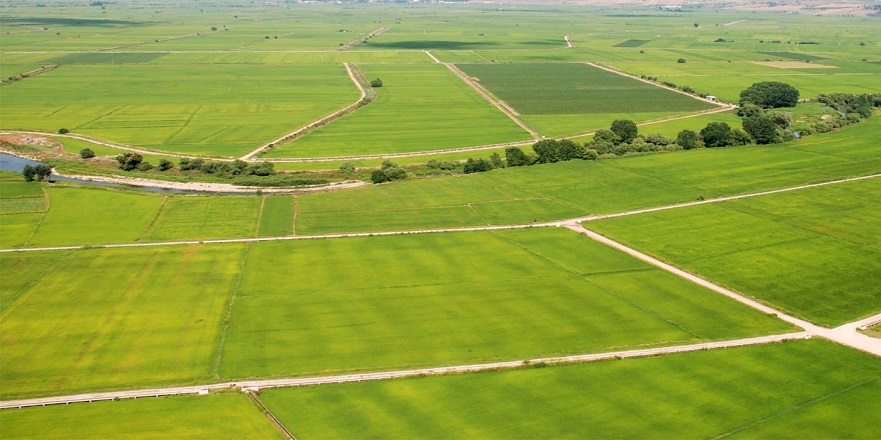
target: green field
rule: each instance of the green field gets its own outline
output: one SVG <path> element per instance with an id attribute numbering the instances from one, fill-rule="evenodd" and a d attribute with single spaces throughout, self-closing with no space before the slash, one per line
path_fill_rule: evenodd
<path id="1" fill-rule="evenodd" d="M 261 399 L 297 438 L 570 438 L 715 438 L 728 435 L 737 438 L 877 438 L 881 431 L 876 419 L 877 406 L 872 403 L 881 392 L 881 365 L 875 358 L 822 341 L 801 341 L 781 344 L 616 361 L 488 373 L 271 390 L 263 392 Z"/>
<path id="2" fill-rule="evenodd" d="M 486 101 L 445 67 L 440 65 L 407 64 L 403 65 L 363 65 L 361 70 L 368 79 L 381 78 L 384 86 L 377 90 L 378 96 L 374 102 L 318 130 L 268 152 L 264 157 L 269 158 L 294 157 L 328 157 L 437 150 L 447 148 L 466 147 L 530 139 L 529 135 L 500 111 Z"/>
<path id="3" fill-rule="evenodd" d="M 564 229 L 538 229 L 492 233 L 469 233 L 252 243 L 245 265 L 226 337 L 220 372 L 222 377 L 237 378 L 386 369 L 530 358 L 547 355 L 602 351 L 616 347 L 666 345 L 784 331 L 787 326 Z"/>
<path id="4" fill-rule="evenodd" d="M 881 193 L 881 178 L 869 179 L 721 203 L 591 222 L 584 226 L 649 252 L 688 270 L 718 281 L 727 286 L 767 302 L 785 311 L 826 326 L 834 326 L 878 312 L 881 301 L 881 266 L 881 225 L 874 202 Z M 650 229 L 652 234 L 638 233 Z"/>
<path id="5" fill-rule="evenodd" d="M 711 104 L 649 84 L 581 63 L 562 63 L 554 64 L 531 63 L 527 64 L 463 64 L 459 67 L 517 110 L 521 115 L 610 113 L 692 112 L 714 108 Z"/>
<path id="6" fill-rule="evenodd" d="M 3 128 L 36 129 L 54 132 L 63 126 L 74 132 L 119 142 L 167 151 L 218 156 L 239 156 L 290 131 L 354 102 L 359 94 L 341 65 L 306 65 L 295 68 L 269 65 L 256 69 L 247 65 L 226 65 L 219 69 L 212 66 L 134 65 L 67 65 L 39 76 L 3 86 Z"/>
<path id="7" fill-rule="evenodd" d="M 491 233 L 436 234 L 252 243 L 248 245 L 202 245 L 0 254 L 3 271 L 17 271 L 16 283 L 4 283 L 0 340 L 7 365 L 0 372 L 3 398 L 244 378 L 384 369 L 593 352 L 626 347 L 668 345 L 789 331 L 790 326 L 623 255 L 568 230 L 547 228 Z"/>
<path id="8" fill-rule="evenodd" d="M 255 406 L 242 394 L 221 394 L 220 395 L 167 397 L 98 402 L 85 404 L 52 406 L 2 410 L 0 414 L 3 424 L 0 430 L 4 439 L 28 439 L 32 438 L 53 439 L 169 439 L 226 439 L 235 440 L 247 438 L 274 439 L 285 438 Z"/>
<path id="9" fill-rule="evenodd" d="M 38 395 L 55 395 L 97 389 L 141 387 L 209 381 L 213 379 L 212 370 L 224 314 L 234 288 L 242 250 L 241 246 L 216 245 L 206 246 L 85 250 L 67 254 L 54 252 L 31 254 L 48 260 L 27 271 L 18 272 L 14 297 L 6 299 L 7 284 L 4 280 L 4 307 L 0 324 L 0 344 L 3 348 L 4 367 L 0 373 L 3 398 Z M 0 255 L 3 269 L 35 265 L 14 254 L 4 253 Z"/>

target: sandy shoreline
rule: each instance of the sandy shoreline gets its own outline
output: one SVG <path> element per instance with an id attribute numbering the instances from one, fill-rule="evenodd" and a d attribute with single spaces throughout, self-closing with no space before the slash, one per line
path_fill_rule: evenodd
<path id="1" fill-rule="evenodd" d="M 86 181 L 102 182 L 141 187 L 151 187 L 175 190 L 191 191 L 211 193 L 256 193 L 259 189 L 263 194 L 271 193 L 292 194 L 330 191 L 365 186 L 368 182 L 358 181 L 347 181 L 322 185 L 299 187 L 271 187 L 241 186 L 223 183 L 189 182 L 180 182 L 152 179 L 117 176 L 64 175 L 53 169 L 53 175 Z"/>

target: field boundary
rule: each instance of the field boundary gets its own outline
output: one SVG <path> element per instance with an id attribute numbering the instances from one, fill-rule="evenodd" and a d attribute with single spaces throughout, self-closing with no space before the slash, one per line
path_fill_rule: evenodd
<path id="1" fill-rule="evenodd" d="M 235 381 L 203 385 L 95 393 L 4 401 L 0 402 L 0 409 L 18 408 L 110 400 L 192 394 L 207 394 L 212 390 L 233 389 L 238 388 L 245 392 L 271 388 L 307 386 L 385 380 L 402 378 L 469 373 L 531 367 L 531 365 L 566 364 L 591 362 L 630 358 L 636 358 L 726 348 L 730 348 L 773 343 L 810 338 L 809 332 L 795 332 L 789 333 L 731 340 L 709 342 L 676 346 L 629 350 L 558 357 L 551 357 L 491 363 L 355 374 L 346 375 Z"/>

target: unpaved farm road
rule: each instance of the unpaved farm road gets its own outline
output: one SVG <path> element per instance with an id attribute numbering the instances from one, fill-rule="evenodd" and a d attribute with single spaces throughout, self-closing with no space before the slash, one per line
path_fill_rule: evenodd
<path id="1" fill-rule="evenodd" d="M 132 398 L 204 393 L 209 390 L 239 388 L 245 391 L 257 390 L 266 388 L 289 387 L 384 380 L 409 377 L 452 374 L 518 368 L 538 363 L 554 364 L 599 361 L 614 359 L 652 356 L 675 353 L 682 353 L 703 350 L 765 344 L 809 337 L 808 332 L 799 332 L 743 339 L 654 348 L 536 359 L 491 363 L 357 374 L 332 376 L 259 380 L 249 380 L 190 386 L 133 390 L 14 400 L 0 402 L 0 409 L 75 403 Z"/>
<path id="2" fill-rule="evenodd" d="M 435 375 L 516 368 L 536 363 L 566 363 L 596 361 L 618 358 L 650 356 L 710 349 L 761 344 L 818 336 L 881 357 L 881 340 L 857 332 L 857 328 L 881 321 L 881 313 L 830 329 L 793 317 L 745 296 L 705 280 L 584 228 L 580 223 L 594 220 L 745 198 L 879 177 L 881 174 L 866 176 L 742 195 L 599 216 L 584 217 L 557 222 L 535 224 L 377 233 L 336 234 L 319 236 L 296 236 L 221 240 L 108 245 L 103 247 L 135 247 L 206 243 L 218 243 L 375 236 L 470 231 L 484 231 L 538 227 L 565 227 L 685 279 L 733 299 L 764 313 L 771 314 L 804 330 L 799 332 L 753 338 L 676 346 L 549 358 L 446 367 L 321 377 L 239 381 L 184 387 L 159 388 L 26 399 L 0 402 L 0 408 L 15 408 L 130 398 L 204 393 L 211 389 L 240 387 L 244 390 L 277 387 L 301 386 L 389 379 L 425 375 Z M 0 252 L 63 250 L 81 249 L 79 246 L 49 248 L 5 249 Z"/>

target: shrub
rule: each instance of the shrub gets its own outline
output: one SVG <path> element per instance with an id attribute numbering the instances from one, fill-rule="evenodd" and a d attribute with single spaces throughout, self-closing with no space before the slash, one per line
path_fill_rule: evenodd
<path id="1" fill-rule="evenodd" d="M 131 171 L 135 169 L 140 165 L 143 160 L 142 156 L 138 153 L 128 152 L 127 153 L 119 154 L 116 158 L 120 169 L 127 171 Z"/>
<path id="2" fill-rule="evenodd" d="M 174 164 L 172 161 L 165 159 L 160 159 L 157 167 L 159 171 L 166 171 L 171 169 L 174 168 Z"/>
<path id="3" fill-rule="evenodd" d="M 489 160 L 481 158 L 479 159 L 468 158 L 464 166 L 464 173 L 467 174 L 489 171 L 494 169 L 493 164 Z"/>
<path id="4" fill-rule="evenodd" d="M 340 172 L 346 175 L 350 175 L 354 173 L 355 171 L 355 167 L 353 163 L 348 161 L 341 163 L 339 170 L 340 168 Z"/>
<path id="5" fill-rule="evenodd" d="M 59 134 L 66 134 L 70 132 L 70 130 L 66 128 L 60 128 L 58 131 Z"/>
<path id="6" fill-rule="evenodd" d="M 679 58 L 678 60 L 677 58 L 677 63 L 686 63 L 687 61 L 687 60 L 683 58 Z"/>
<path id="7" fill-rule="evenodd" d="M 136 168 L 140 171 L 148 171 L 153 170 L 154 166 L 148 162 L 141 162 Z"/>
<path id="8" fill-rule="evenodd" d="M 375 88 L 379 88 L 383 87 L 383 83 L 381 79 L 380 78 L 376 78 L 370 82 L 371 87 Z"/>
<path id="9" fill-rule="evenodd" d="M 94 151 L 89 148 L 82 148 L 84 149 L 80 150 L 79 155 L 82 159 L 89 159 L 95 157 L 95 155 Z"/>
<path id="10" fill-rule="evenodd" d="M 732 137 L 731 127 L 726 122 L 711 122 L 700 132 L 700 136 L 706 147 L 710 148 L 719 147 L 724 147 L 730 145 Z"/>

